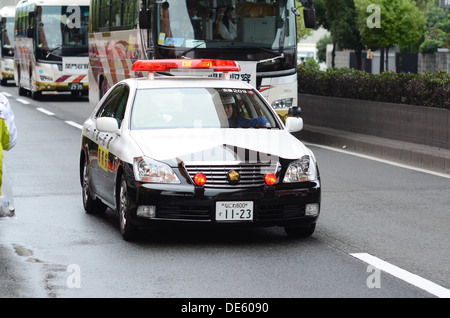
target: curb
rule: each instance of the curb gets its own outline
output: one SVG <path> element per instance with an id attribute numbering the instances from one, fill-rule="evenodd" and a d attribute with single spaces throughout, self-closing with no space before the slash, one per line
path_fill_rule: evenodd
<path id="1" fill-rule="evenodd" d="M 303 142 L 308 142 L 346 150 L 396 162 L 441 173 L 450 174 L 450 150 L 434 147 L 372 136 L 327 128 L 307 125 L 304 125 L 303 131 L 292 134 Z"/>

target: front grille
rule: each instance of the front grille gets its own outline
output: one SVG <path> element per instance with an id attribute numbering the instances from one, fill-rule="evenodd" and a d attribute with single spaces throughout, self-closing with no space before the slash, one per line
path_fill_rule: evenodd
<path id="1" fill-rule="evenodd" d="M 267 173 L 276 173 L 276 166 L 265 164 L 239 164 L 237 165 L 186 165 L 185 168 L 192 181 L 197 173 L 203 173 L 206 177 L 206 182 L 204 186 L 206 188 L 240 188 L 259 187 L 264 185 L 264 175 Z M 238 172 L 240 176 L 239 182 L 235 184 L 230 183 L 227 179 L 228 173 L 233 170 Z"/>

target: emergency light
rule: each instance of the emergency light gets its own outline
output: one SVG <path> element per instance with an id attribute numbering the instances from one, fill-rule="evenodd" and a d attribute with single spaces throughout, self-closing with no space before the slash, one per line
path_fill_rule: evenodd
<path id="1" fill-rule="evenodd" d="M 150 72 L 150 74 L 154 72 L 169 72 L 172 70 L 210 70 L 214 72 L 236 72 L 240 71 L 240 66 L 236 61 L 230 60 L 204 59 L 157 59 L 155 60 L 139 60 L 134 63 L 132 67 L 132 71 L 141 72 Z M 152 75 L 149 76 L 152 78 Z"/>

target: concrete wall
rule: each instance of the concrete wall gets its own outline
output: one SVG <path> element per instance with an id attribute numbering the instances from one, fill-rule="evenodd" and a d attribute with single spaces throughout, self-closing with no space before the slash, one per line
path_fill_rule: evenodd
<path id="1" fill-rule="evenodd" d="M 436 70 L 446 71 L 450 73 L 450 52 L 438 52 L 436 53 L 419 53 L 418 60 L 418 69 L 419 73 L 423 73 L 428 71 L 433 72 Z"/>
<path id="2" fill-rule="evenodd" d="M 298 99 L 305 125 L 323 127 L 352 132 L 396 140 L 446 149 L 450 150 L 450 110 L 417 106 L 346 99 L 303 94 L 299 94 Z"/>

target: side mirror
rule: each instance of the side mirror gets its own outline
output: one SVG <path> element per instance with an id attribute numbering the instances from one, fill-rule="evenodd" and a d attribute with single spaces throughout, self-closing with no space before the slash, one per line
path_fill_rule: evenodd
<path id="1" fill-rule="evenodd" d="M 293 106 L 288 109 L 288 114 L 294 117 L 300 117 L 301 115 L 301 108 L 298 106 Z"/>
<path id="2" fill-rule="evenodd" d="M 101 132 L 111 133 L 115 133 L 119 132 L 119 127 L 116 118 L 110 117 L 98 117 L 96 120 L 96 128 Z"/>
<path id="3" fill-rule="evenodd" d="M 287 130 L 292 133 L 295 132 L 301 131 L 303 128 L 303 119 L 299 117 L 287 117 L 286 120 L 285 125 Z"/>
<path id="4" fill-rule="evenodd" d="M 147 29 L 151 28 L 151 10 L 149 9 L 144 9 L 139 11 L 139 25 L 141 29 Z"/>
<path id="5" fill-rule="evenodd" d="M 307 8 L 304 8 L 303 12 L 304 14 L 304 23 L 306 28 L 315 28 L 316 22 L 316 17 L 315 10 L 313 6 Z"/>
<path id="6" fill-rule="evenodd" d="M 33 38 L 34 34 L 34 29 L 33 27 L 29 27 L 27 30 L 27 38 Z"/>

